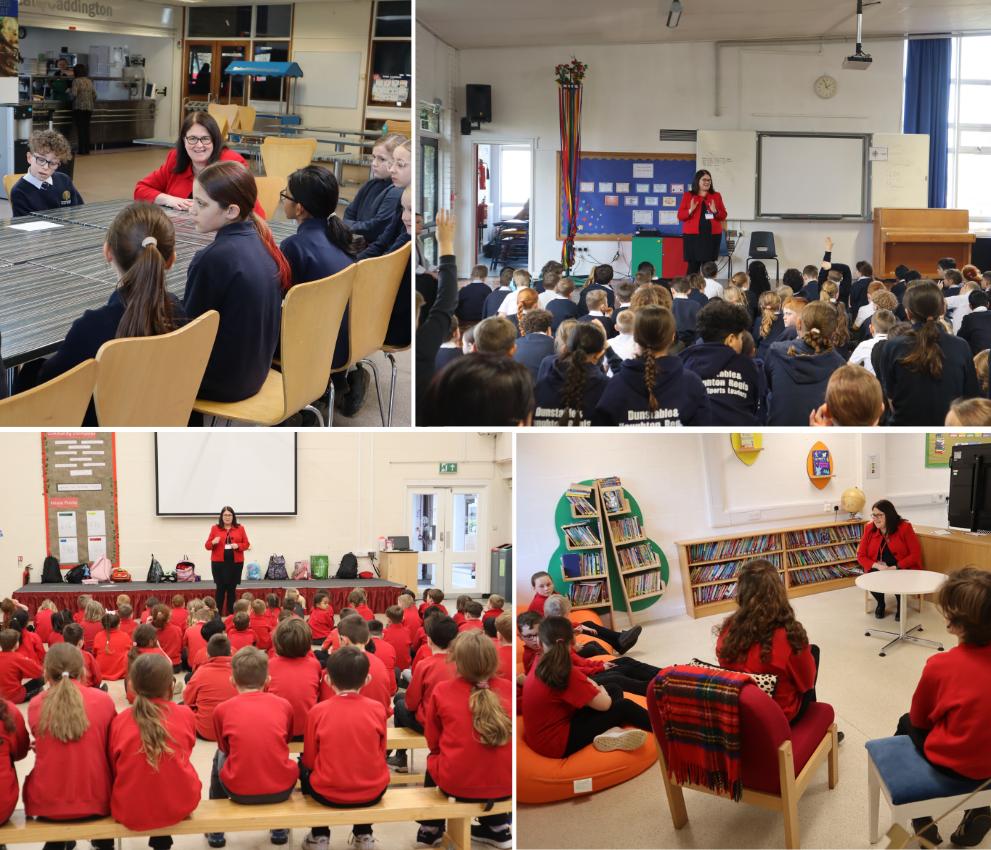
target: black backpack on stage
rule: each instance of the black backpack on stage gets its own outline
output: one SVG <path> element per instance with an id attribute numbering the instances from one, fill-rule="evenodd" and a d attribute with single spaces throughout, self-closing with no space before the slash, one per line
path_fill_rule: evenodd
<path id="1" fill-rule="evenodd" d="M 62 583 L 63 579 L 62 572 L 59 566 L 58 559 L 53 556 L 49 555 L 44 560 L 41 578 L 41 583 Z"/>
<path id="2" fill-rule="evenodd" d="M 339 568 L 335 576 L 336 579 L 349 580 L 355 580 L 358 576 L 358 564 L 356 556 L 350 552 L 342 557 Z"/>
<path id="3" fill-rule="evenodd" d="M 89 577 L 89 568 L 87 564 L 82 563 L 77 566 L 70 569 L 65 576 L 65 582 L 79 584 L 85 579 Z"/>

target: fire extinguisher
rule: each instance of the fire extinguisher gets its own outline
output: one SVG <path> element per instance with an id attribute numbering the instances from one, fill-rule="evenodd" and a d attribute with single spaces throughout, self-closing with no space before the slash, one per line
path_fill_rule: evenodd
<path id="1" fill-rule="evenodd" d="M 22 574 L 22 585 L 26 585 L 30 582 L 31 566 L 32 565 L 28 564 L 24 568 Z"/>

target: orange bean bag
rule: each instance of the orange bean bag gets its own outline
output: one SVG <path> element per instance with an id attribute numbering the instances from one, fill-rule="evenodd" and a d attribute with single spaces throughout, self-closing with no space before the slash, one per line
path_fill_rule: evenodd
<path id="1" fill-rule="evenodd" d="M 644 746 L 633 752 L 614 751 L 605 753 L 597 751 L 590 745 L 564 759 L 547 758 L 537 754 L 526 745 L 523 738 L 523 718 L 516 716 L 517 768 L 517 802 L 535 804 L 561 801 L 603 790 L 630 780 L 657 763 L 656 738 L 650 733 Z M 646 707 L 646 698 L 626 693 L 628 698 Z"/>

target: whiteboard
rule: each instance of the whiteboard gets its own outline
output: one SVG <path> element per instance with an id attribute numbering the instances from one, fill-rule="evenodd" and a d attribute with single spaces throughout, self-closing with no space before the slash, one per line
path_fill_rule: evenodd
<path id="1" fill-rule="evenodd" d="M 192 431 L 158 432 L 155 439 L 156 489 L 156 513 L 161 516 L 218 516 L 223 505 L 231 505 L 238 515 L 280 515 L 297 514 L 296 432 L 281 433 L 277 430 L 239 431 L 223 429 L 224 433 L 199 433 Z"/>
<path id="2" fill-rule="evenodd" d="M 760 133 L 758 137 L 758 217 L 834 217 L 865 218 L 868 214 L 866 196 L 866 153 L 868 137 L 863 135 L 811 135 Z"/>
<path id="3" fill-rule="evenodd" d="M 713 184 L 721 195 L 730 219 L 750 220 L 754 218 L 756 173 L 756 133 L 752 131 L 715 131 L 699 130 L 697 134 L 697 147 L 696 160 L 698 169 L 706 169 L 712 174 Z"/>
<path id="4" fill-rule="evenodd" d="M 925 134 L 873 134 L 870 146 L 877 151 L 871 162 L 871 208 L 928 208 L 929 136 Z"/>
<path id="5" fill-rule="evenodd" d="M 292 59 L 300 65 L 304 76 L 296 82 L 296 105 L 352 109 L 359 106 L 359 86 L 362 67 L 362 52 L 336 52 L 296 52 Z"/>

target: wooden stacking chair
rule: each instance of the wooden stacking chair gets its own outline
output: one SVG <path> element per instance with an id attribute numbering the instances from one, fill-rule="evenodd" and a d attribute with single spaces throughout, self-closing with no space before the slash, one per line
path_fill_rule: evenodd
<path id="1" fill-rule="evenodd" d="M 82 424 L 93 393 L 97 374 L 97 361 L 91 358 L 79 364 L 66 372 L 39 386 L 0 401 L 0 427 L 78 427 Z"/>

